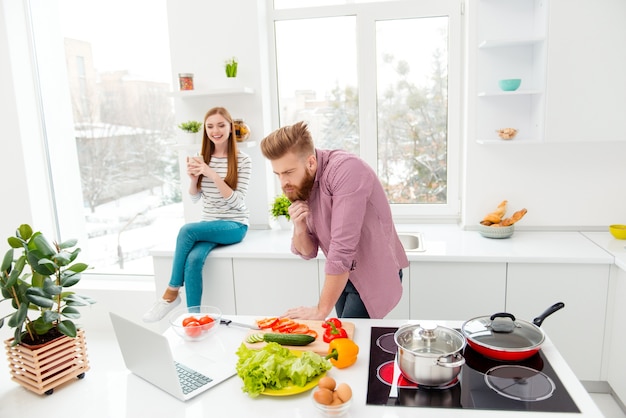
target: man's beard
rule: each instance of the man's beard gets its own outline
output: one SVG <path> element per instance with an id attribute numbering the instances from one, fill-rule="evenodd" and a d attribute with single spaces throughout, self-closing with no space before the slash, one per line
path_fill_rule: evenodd
<path id="1" fill-rule="evenodd" d="M 310 173 L 306 170 L 305 177 L 299 185 L 292 185 L 294 190 L 288 193 L 284 192 L 287 198 L 292 202 L 298 200 L 307 201 L 310 196 L 315 180 L 315 173 Z"/>

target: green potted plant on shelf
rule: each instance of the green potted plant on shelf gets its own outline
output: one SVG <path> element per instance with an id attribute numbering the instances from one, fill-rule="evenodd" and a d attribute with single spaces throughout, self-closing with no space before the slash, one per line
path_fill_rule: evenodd
<path id="1" fill-rule="evenodd" d="M 288 210 L 292 202 L 283 194 L 280 195 L 276 196 L 270 210 L 272 217 L 277 220 L 282 229 L 286 229 L 290 228 L 290 216 Z"/>
<path id="2" fill-rule="evenodd" d="M 195 133 L 199 132 L 202 127 L 202 122 L 192 120 L 189 121 L 180 123 L 177 127 L 187 133 Z"/>
<path id="3" fill-rule="evenodd" d="M 178 137 L 178 142 L 182 144 L 190 144 L 202 142 L 201 141 L 202 136 L 197 134 L 203 129 L 203 123 L 198 121 L 192 120 L 188 120 L 190 121 L 183 122 L 178 125 L 178 128 L 183 131 L 182 135 Z"/>
<path id="4" fill-rule="evenodd" d="M 236 57 L 233 57 L 225 61 L 225 68 L 226 76 L 229 78 L 233 78 L 237 76 L 238 62 Z"/>
<path id="5" fill-rule="evenodd" d="M 78 328 L 75 322 L 81 315 L 77 308 L 95 303 L 94 299 L 79 295 L 68 289 L 80 282 L 82 272 L 88 268 L 87 264 L 75 261 L 82 249 L 75 248 L 77 241 L 72 239 L 59 243 L 55 242 L 51 244 L 41 232 L 34 232 L 29 224 L 22 224 L 17 229 L 15 235 L 8 237 L 9 248 L 2 261 L 0 276 L 1 302 L 10 301 L 13 311 L 0 319 L 0 328 L 7 319 L 7 326 L 15 329 L 13 337 L 5 342 L 13 379 L 27 388 L 38 393 L 51 393 L 53 388 L 73 377 L 82 377 L 88 368 L 83 330 Z M 51 373 L 56 367 L 60 368 L 58 373 Z M 56 353 L 49 356 L 48 351 Z"/>

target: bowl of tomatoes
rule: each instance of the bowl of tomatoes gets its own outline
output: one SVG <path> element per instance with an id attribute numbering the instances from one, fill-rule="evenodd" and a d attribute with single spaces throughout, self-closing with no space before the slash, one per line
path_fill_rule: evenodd
<path id="1" fill-rule="evenodd" d="M 181 337 L 187 341 L 200 341 L 205 339 L 217 329 L 220 323 L 222 313 L 220 309 L 215 306 L 196 306 L 179 308 L 172 312 L 169 318 L 171 328 Z"/>

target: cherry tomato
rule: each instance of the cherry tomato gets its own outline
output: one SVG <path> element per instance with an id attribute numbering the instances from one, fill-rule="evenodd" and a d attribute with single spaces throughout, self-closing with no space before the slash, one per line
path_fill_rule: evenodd
<path id="1" fill-rule="evenodd" d="M 202 327 L 203 330 L 208 330 L 212 328 L 214 324 L 214 319 L 211 317 L 207 315 L 203 316 L 198 321 Z"/>
<path id="2" fill-rule="evenodd" d="M 279 321 L 279 317 L 269 317 L 271 318 L 267 318 L 261 319 L 256 321 L 257 325 L 260 329 L 264 329 L 271 328 Z"/>
<path id="3" fill-rule="evenodd" d="M 187 318 L 183 319 L 182 324 L 184 326 L 188 326 L 186 325 L 190 322 L 198 322 L 197 318 L 193 317 L 195 316 L 191 316 L 189 317 L 185 317 Z"/>
<path id="4" fill-rule="evenodd" d="M 202 332 L 202 328 L 201 324 L 197 321 L 190 321 L 192 322 L 188 322 L 185 326 L 185 331 L 187 335 L 191 337 L 195 337 L 199 336 Z"/>

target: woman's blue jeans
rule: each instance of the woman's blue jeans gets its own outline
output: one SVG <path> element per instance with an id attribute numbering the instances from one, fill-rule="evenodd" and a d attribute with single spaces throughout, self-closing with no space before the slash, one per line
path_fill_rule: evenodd
<path id="1" fill-rule="evenodd" d="M 172 287 L 178 288 L 184 285 L 186 297 L 188 307 L 201 305 L 201 301 L 203 288 L 202 271 L 207 256 L 216 246 L 234 244 L 242 241 L 248 231 L 248 226 L 238 222 L 222 220 L 203 221 L 185 224 L 180 230 L 178 235 L 174 254 L 171 278 L 169 284 Z"/>

